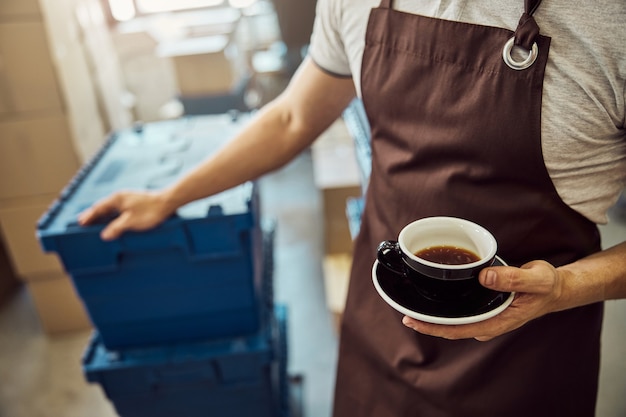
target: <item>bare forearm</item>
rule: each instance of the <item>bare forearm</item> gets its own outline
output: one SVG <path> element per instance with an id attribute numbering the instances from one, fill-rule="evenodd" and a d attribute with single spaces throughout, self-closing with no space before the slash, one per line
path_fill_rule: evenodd
<path id="1" fill-rule="evenodd" d="M 456 326 L 440 325 L 422 322 L 407 317 L 403 317 L 403 324 L 421 333 L 452 339 L 474 338 L 478 340 L 485 341 L 516 329 L 534 319 L 552 312 L 565 310 L 605 300 L 626 298 L 626 242 L 610 248 L 556 269 L 546 261 L 532 261 L 519 268 L 500 266 L 485 268 L 480 275 L 481 284 L 493 290 L 517 293 L 513 303 L 501 313 L 490 319 L 481 322 Z"/>
<path id="2" fill-rule="evenodd" d="M 570 264 L 557 268 L 562 284 L 562 300 L 559 304 L 560 309 L 583 305 L 599 301 L 626 298 L 626 241 L 620 244 Z"/>
<path id="3" fill-rule="evenodd" d="M 354 86 L 351 80 L 335 78 L 319 70 L 308 58 L 295 75 L 286 91 L 256 114 L 254 118 L 235 139 L 229 142 L 224 148 L 187 175 L 162 194 L 171 210 L 191 201 L 217 193 L 262 175 L 283 166 L 313 142 L 326 128 L 340 116 L 342 111 L 354 96 Z"/>
<path id="4" fill-rule="evenodd" d="M 258 113 L 237 136 L 229 141 L 223 148 L 168 188 L 157 192 L 117 192 L 99 201 L 79 215 L 80 225 L 88 225 L 104 215 L 114 213 L 118 216 L 102 230 L 101 237 L 105 240 L 114 240 L 127 230 L 142 231 L 156 226 L 182 205 L 198 199 L 212 195 L 258 177 L 283 165 L 309 145 L 333 122 L 337 119 L 355 95 L 354 85 L 351 79 L 335 77 L 321 70 L 309 59 L 305 59 L 285 91 L 275 100 Z"/>
<path id="5" fill-rule="evenodd" d="M 177 207 L 197 199 L 212 195 L 247 181 L 255 179 L 264 174 L 280 167 L 289 161 L 310 144 L 317 136 L 315 131 L 307 132 L 300 131 L 292 125 L 288 114 L 282 113 L 279 106 L 270 105 L 255 116 L 236 139 L 231 141 L 223 148 L 185 176 L 178 182 L 164 192 L 164 196 L 168 199 L 173 206 Z"/>

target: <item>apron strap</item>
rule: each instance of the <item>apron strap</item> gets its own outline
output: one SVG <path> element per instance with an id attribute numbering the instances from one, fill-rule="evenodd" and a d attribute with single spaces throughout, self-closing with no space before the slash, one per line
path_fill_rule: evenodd
<path id="1" fill-rule="evenodd" d="M 514 35 L 505 45 L 503 49 L 503 59 L 508 66 L 516 70 L 522 70 L 527 68 L 532 65 L 537 57 L 537 47 L 536 40 L 539 34 L 539 28 L 533 16 L 532 16 L 539 6 L 542 0 L 524 0 L 524 5 L 525 11 L 521 17 Z M 511 52 L 514 46 L 520 47 L 530 52 L 528 56 L 524 61 L 517 61 L 511 56 Z M 393 9 L 393 0 L 381 0 L 379 7 L 387 9 Z"/>
<path id="2" fill-rule="evenodd" d="M 532 15 L 536 10 L 539 6 L 542 0 L 524 0 L 525 6 L 525 12 L 528 16 L 532 16 Z M 393 8 L 393 0 L 381 0 L 380 6 L 378 7 L 385 8 Z"/>
<path id="3" fill-rule="evenodd" d="M 528 15 L 532 15 L 536 10 L 539 6 L 542 0 L 525 0 L 525 11 Z"/>
<path id="4" fill-rule="evenodd" d="M 523 70 L 531 66 L 535 61 L 538 55 L 538 48 L 536 40 L 539 35 L 539 27 L 532 15 L 536 10 L 541 2 L 541 0 L 524 0 L 525 11 L 521 17 L 513 37 L 507 41 L 503 49 L 503 60 L 509 67 L 515 70 Z M 525 60 L 519 61 L 513 58 L 511 54 L 514 46 L 520 47 L 528 51 L 528 55 Z"/>
<path id="5" fill-rule="evenodd" d="M 524 0 L 525 6 L 525 12 L 523 16 L 530 18 L 539 6 L 542 0 Z M 381 0 L 379 7 L 393 9 L 393 0 Z M 517 40 L 515 45 L 518 45 Z M 529 47 L 525 49 L 530 49 Z"/>
<path id="6" fill-rule="evenodd" d="M 529 51 L 531 50 L 536 38 L 539 34 L 539 27 L 532 15 L 536 11 L 542 0 L 525 0 L 525 12 L 520 19 L 518 26 L 515 32 L 514 41 L 514 45 L 519 46 Z"/>

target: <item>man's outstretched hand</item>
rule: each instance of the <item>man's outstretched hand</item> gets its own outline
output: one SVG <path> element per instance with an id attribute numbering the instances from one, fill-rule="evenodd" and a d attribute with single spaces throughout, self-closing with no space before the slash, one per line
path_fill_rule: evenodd
<path id="1" fill-rule="evenodd" d="M 161 194 L 156 192 L 140 191 L 125 191 L 115 193 L 97 202 L 78 215 L 78 221 L 80 225 L 85 226 L 93 223 L 106 216 L 117 215 L 101 232 L 101 238 L 108 241 L 116 239 L 126 231 L 144 231 L 155 227 L 165 220 L 175 209 L 169 206 Z"/>

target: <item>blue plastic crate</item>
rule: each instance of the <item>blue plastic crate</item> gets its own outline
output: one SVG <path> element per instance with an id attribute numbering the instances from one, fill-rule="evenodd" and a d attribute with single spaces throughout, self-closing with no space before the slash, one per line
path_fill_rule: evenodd
<path id="1" fill-rule="evenodd" d="M 274 309 L 275 321 L 275 329 L 276 333 L 274 336 L 277 366 L 274 370 L 277 374 L 274 378 L 276 382 L 276 386 L 278 410 L 277 415 L 284 417 L 290 417 L 294 414 L 292 411 L 292 399 L 290 381 L 288 374 L 288 342 L 287 338 L 288 330 L 288 312 L 285 304 L 277 304 Z"/>
<path id="2" fill-rule="evenodd" d="M 105 346 L 110 349 L 135 347 L 255 333 L 261 323 L 263 261 L 258 188 L 255 183 L 248 183 L 181 207 L 174 216 L 155 229 L 144 232 L 128 232 L 115 241 L 103 242 L 99 236 L 104 224 L 81 227 L 76 224 L 76 215 L 96 201 L 119 189 L 153 189 L 168 185 L 232 138 L 247 122 L 248 114 L 235 117 L 231 114 L 191 117 L 177 120 L 151 123 L 114 133 L 96 156 L 77 175 L 39 221 L 37 234 L 44 251 L 57 253 L 74 284 Z"/>
<path id="3" fill-rule="evenodd" d="M 346 204 L 346 215 L 348 220 L 349 228 L 352 239 L 356 238 L 360 230 L 362 215 L 364 208 L 364 197 L 358 197 L 354 198 L 348 198 Z"/>
<path id="4" fill-rule="evenodd" d="M 367 184 L 371 173 L 371 137 L 370 126 L 362 100 L 356 97 L 343 111 L 343 118 L 347 128 L 354 140 L 357 163 L 360 169 L 363 192 L 367 188 Z"/>
<path id="5" fill-rule="evenodd" d="M 253 336 L 212 342 L 128 350 L 120 354 L 106 349 L 97 336 L 92 339 L 83 358 L 83 368 L 87 381 L 99 384 L 121 417 L 205 417 L 209 416 L 230 417 L 289 417 L 289 411 L 285 408 L 287 393 L 282 392 L 286 379 L 286 311 L 284 306 L 277 306 L 272 326 L 264 329 Z"/>

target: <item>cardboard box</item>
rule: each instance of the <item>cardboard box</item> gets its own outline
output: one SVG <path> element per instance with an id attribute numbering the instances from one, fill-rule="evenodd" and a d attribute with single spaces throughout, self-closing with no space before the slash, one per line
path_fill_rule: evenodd
<path id="1" fill-rule="evenodd" d="M 333 123 L 315 142 L 312 147 L 312 154 L 314 166 L 314 180 L 317 187 L 321 189 L 332 188 L 343 188 L 357 186 L 361 186 L 361 178 L 356 158 L 355 146 L 352 137 L 347 128 L 344 121 L 340 118 Z"/>
<path id="2" fill-rule="evenodd" d="M 0 122 L 0 199 L 11 199 L 59 192 L 74 175 L 80 166 L 74 148 L 65 115 L 58 113 L 54 113 L 46 116 L 34 118 L 17 118 Z"/>
<path id="3" fill-rule="evenodd" d="M 28 21 L 26 22 L 8 22 L 0 23 L 0 61 L 2 65 L 0 69 L 0 80 L 3 80 L 4 88 L 11 99 L 12 112 L 16 113 L 40 111 L 60 110 L 64 107 L 56 76 L 55 68 L 53 64 L 47 38 L 47 34 L 43 23 L 39 21 Z"/>
<path id="4" fill-rule="evenodd" d="M 327 306 L 329 310 L 332 314 L 334 319 L 334 324 L 337 332 L 339 332 L 341 320 L 345 307 L 349 284 L 352 261 L 352 255 L 345 253 L 329 255 L 324 256 L 323 263 L 323 270 L 326 300 Z"/>
<path id="5" fill-rule="evenodd" d="M 104 108 L 100 104 L 92 75 L 80 45 L 57 45 L 55 58 L 58 68 L 60 83 L 63 91 L 67 109 L 68 118 L 73 146 L 81 162 L 87 161 L 101 146 L 106 136 L 107 130 L 103 118 Z"/>
<path id="6" fill-rule="evenodd" d="M 134 109 L 136 118 L 145 122 L 159 121 L 165 118 L 162 113 L 162 108 L 177 95 L 176 79 L 173 64 L 169 58 L 156 56 L 155 51 L 157 44 L 156 40 L 147 32 L 114 32 L 112 36 L 124 76 L 125 86 L 135 97 Z M 156 84 L 159 88 L 155 89 Z"/>
<path id="7" fill-rule="evenodd" d="M 2 0 L 0 3 L 0 19 L 5 20 L 14 19 L 18 19 L 22 20 L 27 19 L 33 19 L 40 16 L 40 9 L 38 0 Z"/>
<path id="8" fill-rule="evenodd" d="M 346 128 L 343 120 L 339 119 L 325 132 L 318 139 L 312 148 L 313 167 L 315 184 L 322 193 L 323 203 L 325 252 L 329 254 L 352 252 L 352 240 L 346 210 L 346 206 L 348 198 L 361 196 L 362 189 L 353 141 Z"/>
<path id="9" fill-rule="evenodd" d="M 160 44 L 157 50 L 159 56 L 170 58 L 174 65 L 179 94 L 183 96 L 196 96 L 228 92 L 232 89 L 239 77 L 230 55 L 234 52 L 229 47 L 229 37 L 225 35 L 212 36 L 184 39 L 179 41 Z"/>
<path id="10" fill-rule="evenodd" d="M 6 74 L 4 74 L 0 68 L 0 116 L 10 115 L 13 112 L 14 106 L 10 96 L 9 91 L 8 81 L 6 78 Z M 0 65 L 2 65 L 1 61 Z"/>
<path id="11" fill-rule="evenodd" d="M 20 282 L 14 272 L 7 253 L 3 243 L 0 240 L 0 306 L 19 286 Z"/>
<path id="12" fill-rule="evenodd" d="M 36 236 L 36 225 L 38 220 L 47 210 L 49 206 L 57 195 L 48 195 L 9 201 L 0 201 L 0 236 L 2 237 L 14 271 L 22 279 L 26 280 L 31 276 L 44 273 L 63 273 L 63 268 L 56 254 L 48 254 L 44 253 Z"/>
<path id="13" fill-rule="evenodd" d="M 322 190 L 324 225 L 324 241 L 325 253 L 330 254 L 352 253 L 353 242 L 348 219 L 346 213 L 346 205 L 349 198 L 358 197 L 361 192 L 360 186 L 353 186 L 349 187 L 329 188 Z"/>
<path id="14" fill-rule="evenodd" d="M 286 45 L 290 48 L 300 48 L 309 43 L 313 27 L 315 16 L 316 0 L 302 0 L 298 1 L 288 0 L 272 0 L 275 9 L 282 38 Z"/>
<path id="15" fill-rule="evenodd" d="M 54 334 L 88 330 L 92 328 L 91 322 L 79 298 L 69 277 L 59 272 L 29 276 L 27 285 L 43 329 L 48 334 Z"/>
<path id="16" fill-rule="evenodd" d="M 132 101 L 124 100 L 127 92 L 119 59 L 113 43 L 110 26 L 107 21 L 105 14 L 106 3 L 99 0 L 82 0 L 75 6 L 69 9 L 75 14 L 80 40 L 79 45 L 90 69 L 92 79 L 107 131 L 117 130 L 132 125 L 133 119 L 131 111 Z"/>
<path id="17" fill-rule="evenodd" d="M 78 2 L 71 0 L 40 0 L 45 18 L 52 57 L 57 70 L 60 88 L 64 99 L 70 127 L 75 143 L 75 149 L 82 162 L 86 161 L 99 149 L 107 132 L 120 127 L 125 127 L 131 123 L 132 116 L 126 105 L 132 106 L 132 99 L 128 101 L 121 79 L 117 54 L 113 49 L 110 32 L 102 13 L 103 4 L 95 0 L 82 0 Z"/>

